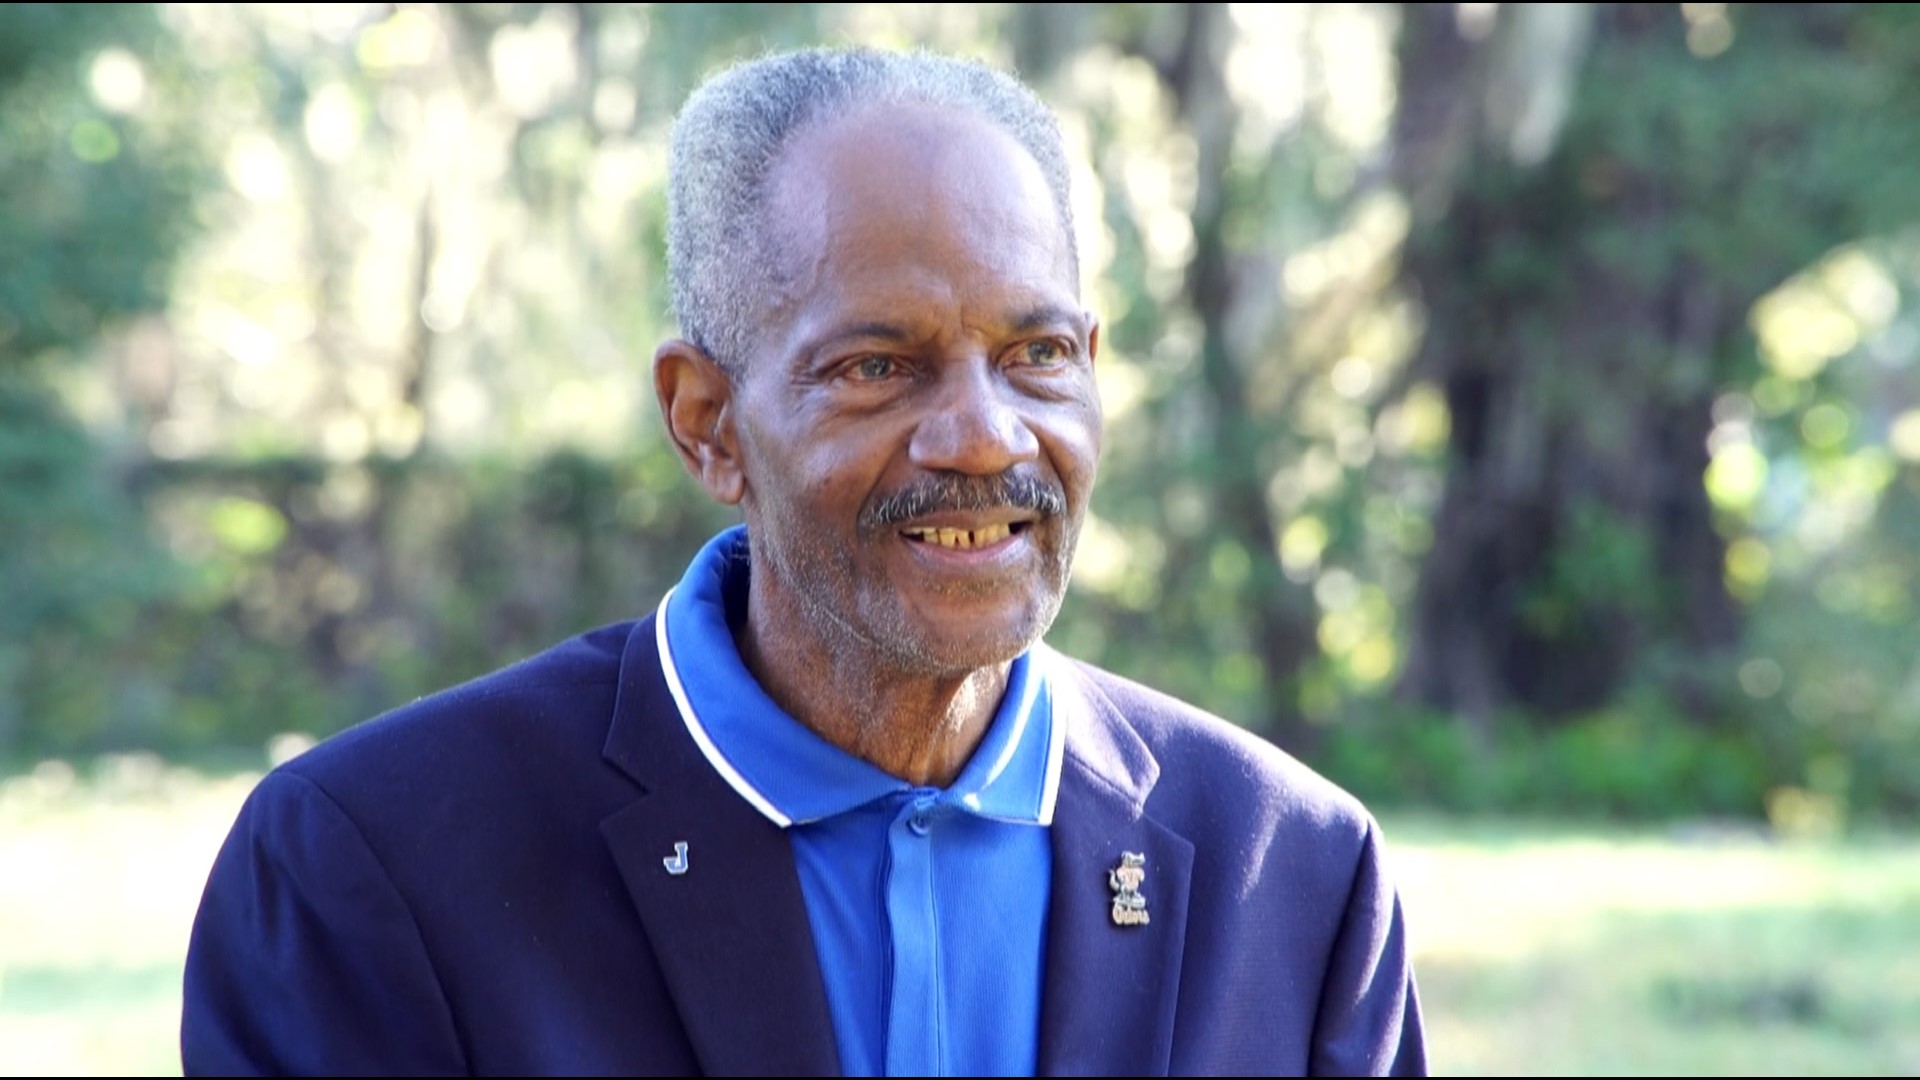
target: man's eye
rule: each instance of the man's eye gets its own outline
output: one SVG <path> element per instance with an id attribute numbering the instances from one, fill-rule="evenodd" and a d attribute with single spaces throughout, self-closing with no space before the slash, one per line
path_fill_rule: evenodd
<path id="1" fill-rule="evenodd" d="M 856 361 L 851 370 L 856 379 L 864 381 L 877 381 L 887 379 L 898 372 L 898 363 L 893 357 L 878 354 L 863 357 Z"/>
<path id="2" fill-rule="evenodd" d="M 1068 358 L 1068 352 L 1058 342 L 1050 340 L 1039 340 L 1027 343 L 1024 349 L 1024 359 L 1027 364 L 1038 366 L 1049 366 L 1057 364 Z"/>

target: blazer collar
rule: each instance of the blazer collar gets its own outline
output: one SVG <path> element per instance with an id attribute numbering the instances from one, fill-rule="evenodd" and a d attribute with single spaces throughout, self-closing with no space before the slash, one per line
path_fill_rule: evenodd
<path id="1" fill-rule="evenodd" d="M 600 827 L 640 918 L 703 1073 L 735 1075 L 837 1074 L 841 1068 L 799 877 L 786 834 L 733 791 L 705 760 L 681 723 L 664 680 L 652 617 L 635 624 L 622 661 L 619 691 L 603 756 L 643 787 L 640 799 L 604 819 Z"/>
<path id="2" fill-rule="evenodd" d="M 1053 830 L 1052 895 L 1040 1023 L 1039 1072 L 1048 1075 L 1164 1075 L 1170 1072 L 1173 1030 L 1183 957 L 1194 846 L 1146 812 L 1147 799 L 1159 776 L 1159 762 L 1112 703 L 1073 663 L 1060 663 L 1055 680 L 1056 723 L 1067 723 L 1067 755 Z M 1112 917 L 1118 890 L 1107 875 L 1120 866 L 1123 852 L 1143 856 L 1145 879 L 1137 891 L 1145 899 L 1148 923 L 1119 926 Z"/>
<path id="3" fill-rule="evenodd" d="M 651 617 L 636 624 L 623 657 L 620 688 L 603 756 L 642 786 L 642 798 L 603 820 L 601 828 L 644 926 L 703 1072 L 731 1074 L 833 1074 L 841 1070 L 798 873 L 784 832 L 734 792 L 707 762 L 681 723 L 664 678 Z M 1161 766 L 1113 703 L 1071 662 L 1057 657 L 1049 676 L 1056 724 L 1066 726 L 1066 752 L 1052 829 L 1052 894 L 1040 1019 L 1039 1072 L 1050 1075 L 1163 1075 L 1169 1073 L 1194 853 L 1192 843 L 1145 812 Z M 1148 924 L 1120 926 L 1112 920 L 1115 893 L 1108 876 L 1126 852 L 1143 855 Z M 667 872 L 679 844 L 686 843 L 684 874 Z"/>

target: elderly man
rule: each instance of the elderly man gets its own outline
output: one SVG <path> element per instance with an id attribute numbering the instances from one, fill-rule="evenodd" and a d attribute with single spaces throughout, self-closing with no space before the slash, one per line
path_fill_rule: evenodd
<path id="1" fill-rule="evenodd" d="M 248 803 L 211 875 L 188 960 L 182 1055 L 189 1073 L 1416 1073 L 1424 1068 L 1419 1016 L 1398 909 L 1373 822 L 1353 800 L 1274 748 L 1188 706 L 1052 652 L 1038 642 L 1061 605 L 1100 450 L 1096 320 L 1079 305 L 1064 153 L 1050 112 L 1016 82 L 970 62 L 854 50 L 781 55 L 732 69 L 698 90 L 675 127 L 670 217 L 671 272 L 684 339 L 660 346 L 653 373 L 667 430 L 698 483 L 745 520 L 707 545 L 652 616 L 600 630 L 339 736 L 268 776 Z"/>

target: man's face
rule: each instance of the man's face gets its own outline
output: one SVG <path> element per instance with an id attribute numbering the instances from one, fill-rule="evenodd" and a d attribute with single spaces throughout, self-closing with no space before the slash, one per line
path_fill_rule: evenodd
<path id="1" fill-rule="evenodd" d="M 734 406 L 745 512 L 754 550 L 755 598 L 802 615 L 833 648 L 859 648 L 889 667 L 926 674 L 955 674 L 1006 661 L 1037 640 L 1058 612 L 1096 467 L 1101 423 L 1092 367 L 1098 324 L 1078 306 L 1068 239 L 1037 164 L 1010 137 L 983 121 L 917 107 L 871 108 L 804 134 L 786 151 L 773 179 L 773 258 L 781 285 L 766 301 L 753 352 L 737 376 Z"/>

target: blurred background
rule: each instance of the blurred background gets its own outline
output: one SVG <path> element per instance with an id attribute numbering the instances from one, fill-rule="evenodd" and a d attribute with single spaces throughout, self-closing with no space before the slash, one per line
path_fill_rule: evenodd
<path id="1" fill-rule="evenodd" d="M 1199 703 L 1273 739 L 1369 801 L 1395 848 L 1441 1073 L 1920 1073 L 1920 303 L 1920 6 L 1858 4 L 283 4 L 0 5 L 0 1073 L 174 1072 L 180 955 L 211 853 L 258 773 L 332 731 L 596 625 L 646 612 L 727 514 L 689 483 L 660 431 L 647 369 L 654 344 L 670 334 L 661 226 L 671 113 L 705 72 L 773 47 L 850 42 L 962 52 L 1019 72 L 1059 109 L 1074 157 L 1086 296 L 1102 317 L 1107 455 L 1055 646 Z"/>

